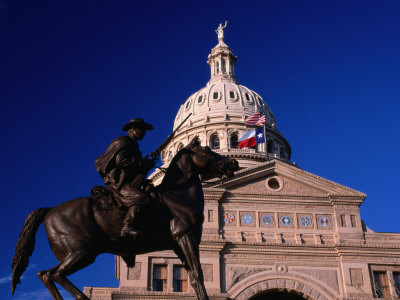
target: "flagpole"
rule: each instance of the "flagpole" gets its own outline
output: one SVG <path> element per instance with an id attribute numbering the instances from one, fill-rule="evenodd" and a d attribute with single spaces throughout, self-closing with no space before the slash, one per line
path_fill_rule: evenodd
<path id="1" fill-rule="evenodd" d="M 269 157 L 267 145 L 267 141 L 266 128 L 266 120 L 267 122 L 266 114 L 265 103 L 263 103 L 263 114 L 265 118 L 265 121 L 263 125 L 264 133 L 265 147 L 265 151 L 267 159 L 267 161 L 269 161 Z"/>

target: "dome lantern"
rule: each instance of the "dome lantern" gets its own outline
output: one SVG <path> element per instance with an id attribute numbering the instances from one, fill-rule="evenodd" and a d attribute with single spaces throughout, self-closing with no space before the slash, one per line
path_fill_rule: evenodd
<path id="1" fill-rule="evenodd" d="M 224 41 L 224 35 L 223 30 L 227 25 L 227 20 L 223 27 L 221 23 L 216 30 L 218 37 L 218 43 L 212 50 L 208 57 L 207 63 L 210 67 L 211 71 L 211 78 L 209 83 L 223 79 L 230 80 L 236 83 L 234 68 L 236 63 L 237 57 L 233 55 L 232 49 L 227 46 Z"/>

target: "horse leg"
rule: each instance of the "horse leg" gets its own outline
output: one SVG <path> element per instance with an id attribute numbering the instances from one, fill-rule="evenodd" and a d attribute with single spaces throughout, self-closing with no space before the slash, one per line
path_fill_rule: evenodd
<path id="1" fill-rule="evenodd" d="M 47 288 L 49 291 L 49 292 L 54 300 L 63 300 L 63 299 L 60 294 L 52 279 L 50 274 L 56 269 L 54 268 L 52 268 L 50 269 L 38 272 L 38 274 L 37 275 Z"/>
<path id="2" fill-rule="evenodd" d="M 96 257 L 85 251 L 86 252 L 78 252 L 69 254 L 61 261 L 59 265 L 52 269 L 49 273 L 51 279 L 59 284 L 77 300 L 91 300 L 65 277 L 91 264 L 95 259 Z"/>
<path id="3" fill-rule="evenodd" d="M 198 244 L 192 232 L 191 232 L 177 238 L 179 249 L 176 249 L 176 253 L 183 263 L 189 275 L 190 283 L 194 290 L 196 294 L 198 300 L 209 300 L 204 284 L 204 280 L 199 257 L 199 251 Z"/>

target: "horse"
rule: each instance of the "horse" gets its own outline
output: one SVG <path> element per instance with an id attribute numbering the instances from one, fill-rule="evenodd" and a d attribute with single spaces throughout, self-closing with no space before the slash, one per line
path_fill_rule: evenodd
<path id="1" fill-rule="evenodd" d="M 45 228 L 51 248 L 59 263 L 55 267 L 38 272 L 38 276 L 47 288 L 54 300 L 63 300 L 54 282 L 61 286 L 76 299 L 89 300 L 89 298 L 68 280 L 67 276 L 93 263 L 100 253 L 110 253 L 121 256 L 129 268 L 135 266 L 135 255 L 162 250 L 173 250 L 182 262 L 186 270 L 198 300 L 209 300 L 205 287 L 199 256 L 199 248 L 202 232 L 204 199 L 200 175 L 214 175 L 231 177 L 238 168 L 238 162 L 213 152 L 210 148 L 201 146 L 198 137 L 194 137 L 190 143 L 176 154 L 167 168 L 162 182 L 151 194 L 149 203 L 140 212 L 140 224 L 143 229 L 142 234 L 134 237 L 120 237 L 120 231 L 123 225 L 123 215 L 120 208 L 114 206 L 110 209 L 100 209 L 93 197 L 80 197 L 51 208 L 40 208 L 30 213 L 26 219 L 19 238 L 12 264 L 12 295 L 15 290 L 34 250 L 35 236 L 40 224 L 44 223 Z"/>

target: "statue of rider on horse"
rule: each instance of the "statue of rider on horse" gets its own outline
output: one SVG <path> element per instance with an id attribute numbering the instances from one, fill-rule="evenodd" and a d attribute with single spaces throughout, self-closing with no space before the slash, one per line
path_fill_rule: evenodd
<path id="1" fill-rule="evenodd" d="M 33 254 L 36 232 L 43 222 L 50 246 L 59 263 L 53 267 L 39 272 L 38 276 L 48 290 L 54 300 L 64 300 L 55 284 L 56 282 L 77 300 L 91 300 L 70 282 L 67 276 L 93 263 L 98 255 L 106 252 L 121 256 L 129 268 L 135 266 L 135 255 L 162 250 L 173 250 L 182 262 L 187 271 L 192 286 L 198 300 L 209 300 L 205 286 L 199 255 L 199 246 L 201 239 L 204 216 L 204 197 L 202 184 L 199 175 L 212 176 L 212 175 L 232 177 L 239 167 L 237 161 L 214 152 L 207 146 L 202 146 L 198 137 L 193 137 L 190 142 L 176 153 L 165 172 L 162 182 L 150 194 L 145 185 L 145 179 L 149 171 L 154 165 L 155 159 L 171 140 L 175 133 L 190 116 L 190 113 L 168 138 L 151 154 L 143 158 L 137 143 L 154 127 L 139 118 L 133 119 L 122 128 L 129 133 L 113 140 L 105 152 L 95 161 L 95 165 L 105 184 L 105 188 L 99 186 L 92 188 L 92 195 L 75 198 L 54 207 L 39 208 L 31 212 L 26 219 L 17 243 L 12 265 L 11 290 L 13 294 L 29 262 L 29 257 Z"/>

